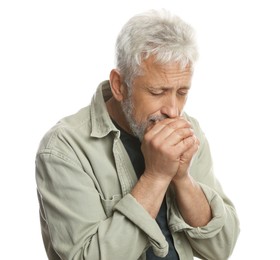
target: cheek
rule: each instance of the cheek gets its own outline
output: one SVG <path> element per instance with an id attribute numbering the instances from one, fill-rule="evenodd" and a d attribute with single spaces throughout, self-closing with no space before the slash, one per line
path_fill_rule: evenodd
<path id="1" fill-rule="evenodd" d="M 178 102 L 178 108 L 181 115 L 186 104 L 187 98 L 185 98 L 185 99 Z"/>
<path id="2" fill-rule="evenodd" d="M 151 101 L 141 102 L 136 102 L 134 106 L 134 110 L 133 113 L 135 117 L 136 121 L 141 122 L 146 121 L 148 117 L 155 114 L 159 114 L 160 109 L 161 109 L 159 102 L 152 101 L 150 100 Z"/>

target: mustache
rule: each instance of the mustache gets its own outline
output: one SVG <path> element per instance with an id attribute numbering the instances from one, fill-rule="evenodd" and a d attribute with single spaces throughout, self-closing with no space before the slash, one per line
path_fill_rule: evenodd
<path id="1" fill-rule="evenodd" d="M 154 123 L 158 122 L 156 121 L 161 121 L 167 118 L 169 118 L 165 115 L 152 115 L 148 117 L 148 121 Z"/>

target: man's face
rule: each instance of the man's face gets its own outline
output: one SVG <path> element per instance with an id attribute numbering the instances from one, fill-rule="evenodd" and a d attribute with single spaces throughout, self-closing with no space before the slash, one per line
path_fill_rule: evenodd
<path id="1" fill-rule="evenodd" d="M 166 118 L 174 118 L 179 116 L 182 114 L 183 108 L 186 102 L 189 89 L 190 90 L 192 73 L 188 65 L 184 70 L 181 70 L 180 65 L 176 63 L 172 63 L 164 65 L 155 64 L 152 56 L 141 64 L 142 71 L 142 75 L 135 78 L 133 82 L 132 86 L 127 86 L 131 88 L 127 96 L 122 103 L 122 108 L 130 128 L 134 134 L 142 140 L 146 129 L 149 125 Z"/>

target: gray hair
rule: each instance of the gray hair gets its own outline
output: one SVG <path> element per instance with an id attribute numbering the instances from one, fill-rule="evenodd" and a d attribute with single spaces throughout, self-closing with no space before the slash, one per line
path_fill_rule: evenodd
<path id="1" fill-rule="evenodd" d="M 193 30 L 191 26 L 187 24 L 179 17 L 171 14 L 165 10 L 150 10 L 150 11 L 139 14 L 131 18 L 124 26 L 119 34 L 116 43 L 116 66 L 127 85 L 130 85 L 135 77 L 141 74 L 140 67 L 141 62 L 152 55 L 155 57 L 155 61 L 161 64 L 165 64 L 171 62 L 178 62 L 183 70 L 188 64 L 193 70 L 193 65 L 198 57 L 198 52 Z"/>

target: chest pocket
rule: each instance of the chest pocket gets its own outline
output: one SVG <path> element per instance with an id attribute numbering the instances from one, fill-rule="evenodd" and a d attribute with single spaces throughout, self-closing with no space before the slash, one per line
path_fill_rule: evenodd
<path id="1" fill-rule="evenodd" d="M 118 195 L 113 195 L 111 199 L 105 199 L 101 197 L 103 196 L 100 196 L 101 202 L 105 213 L 107 217 L 111 217 L 113 213 L 113 209 L 115 205 L 119 202 L 122 197 L 122 195 L 120 194 L 116 194 Z"/>

